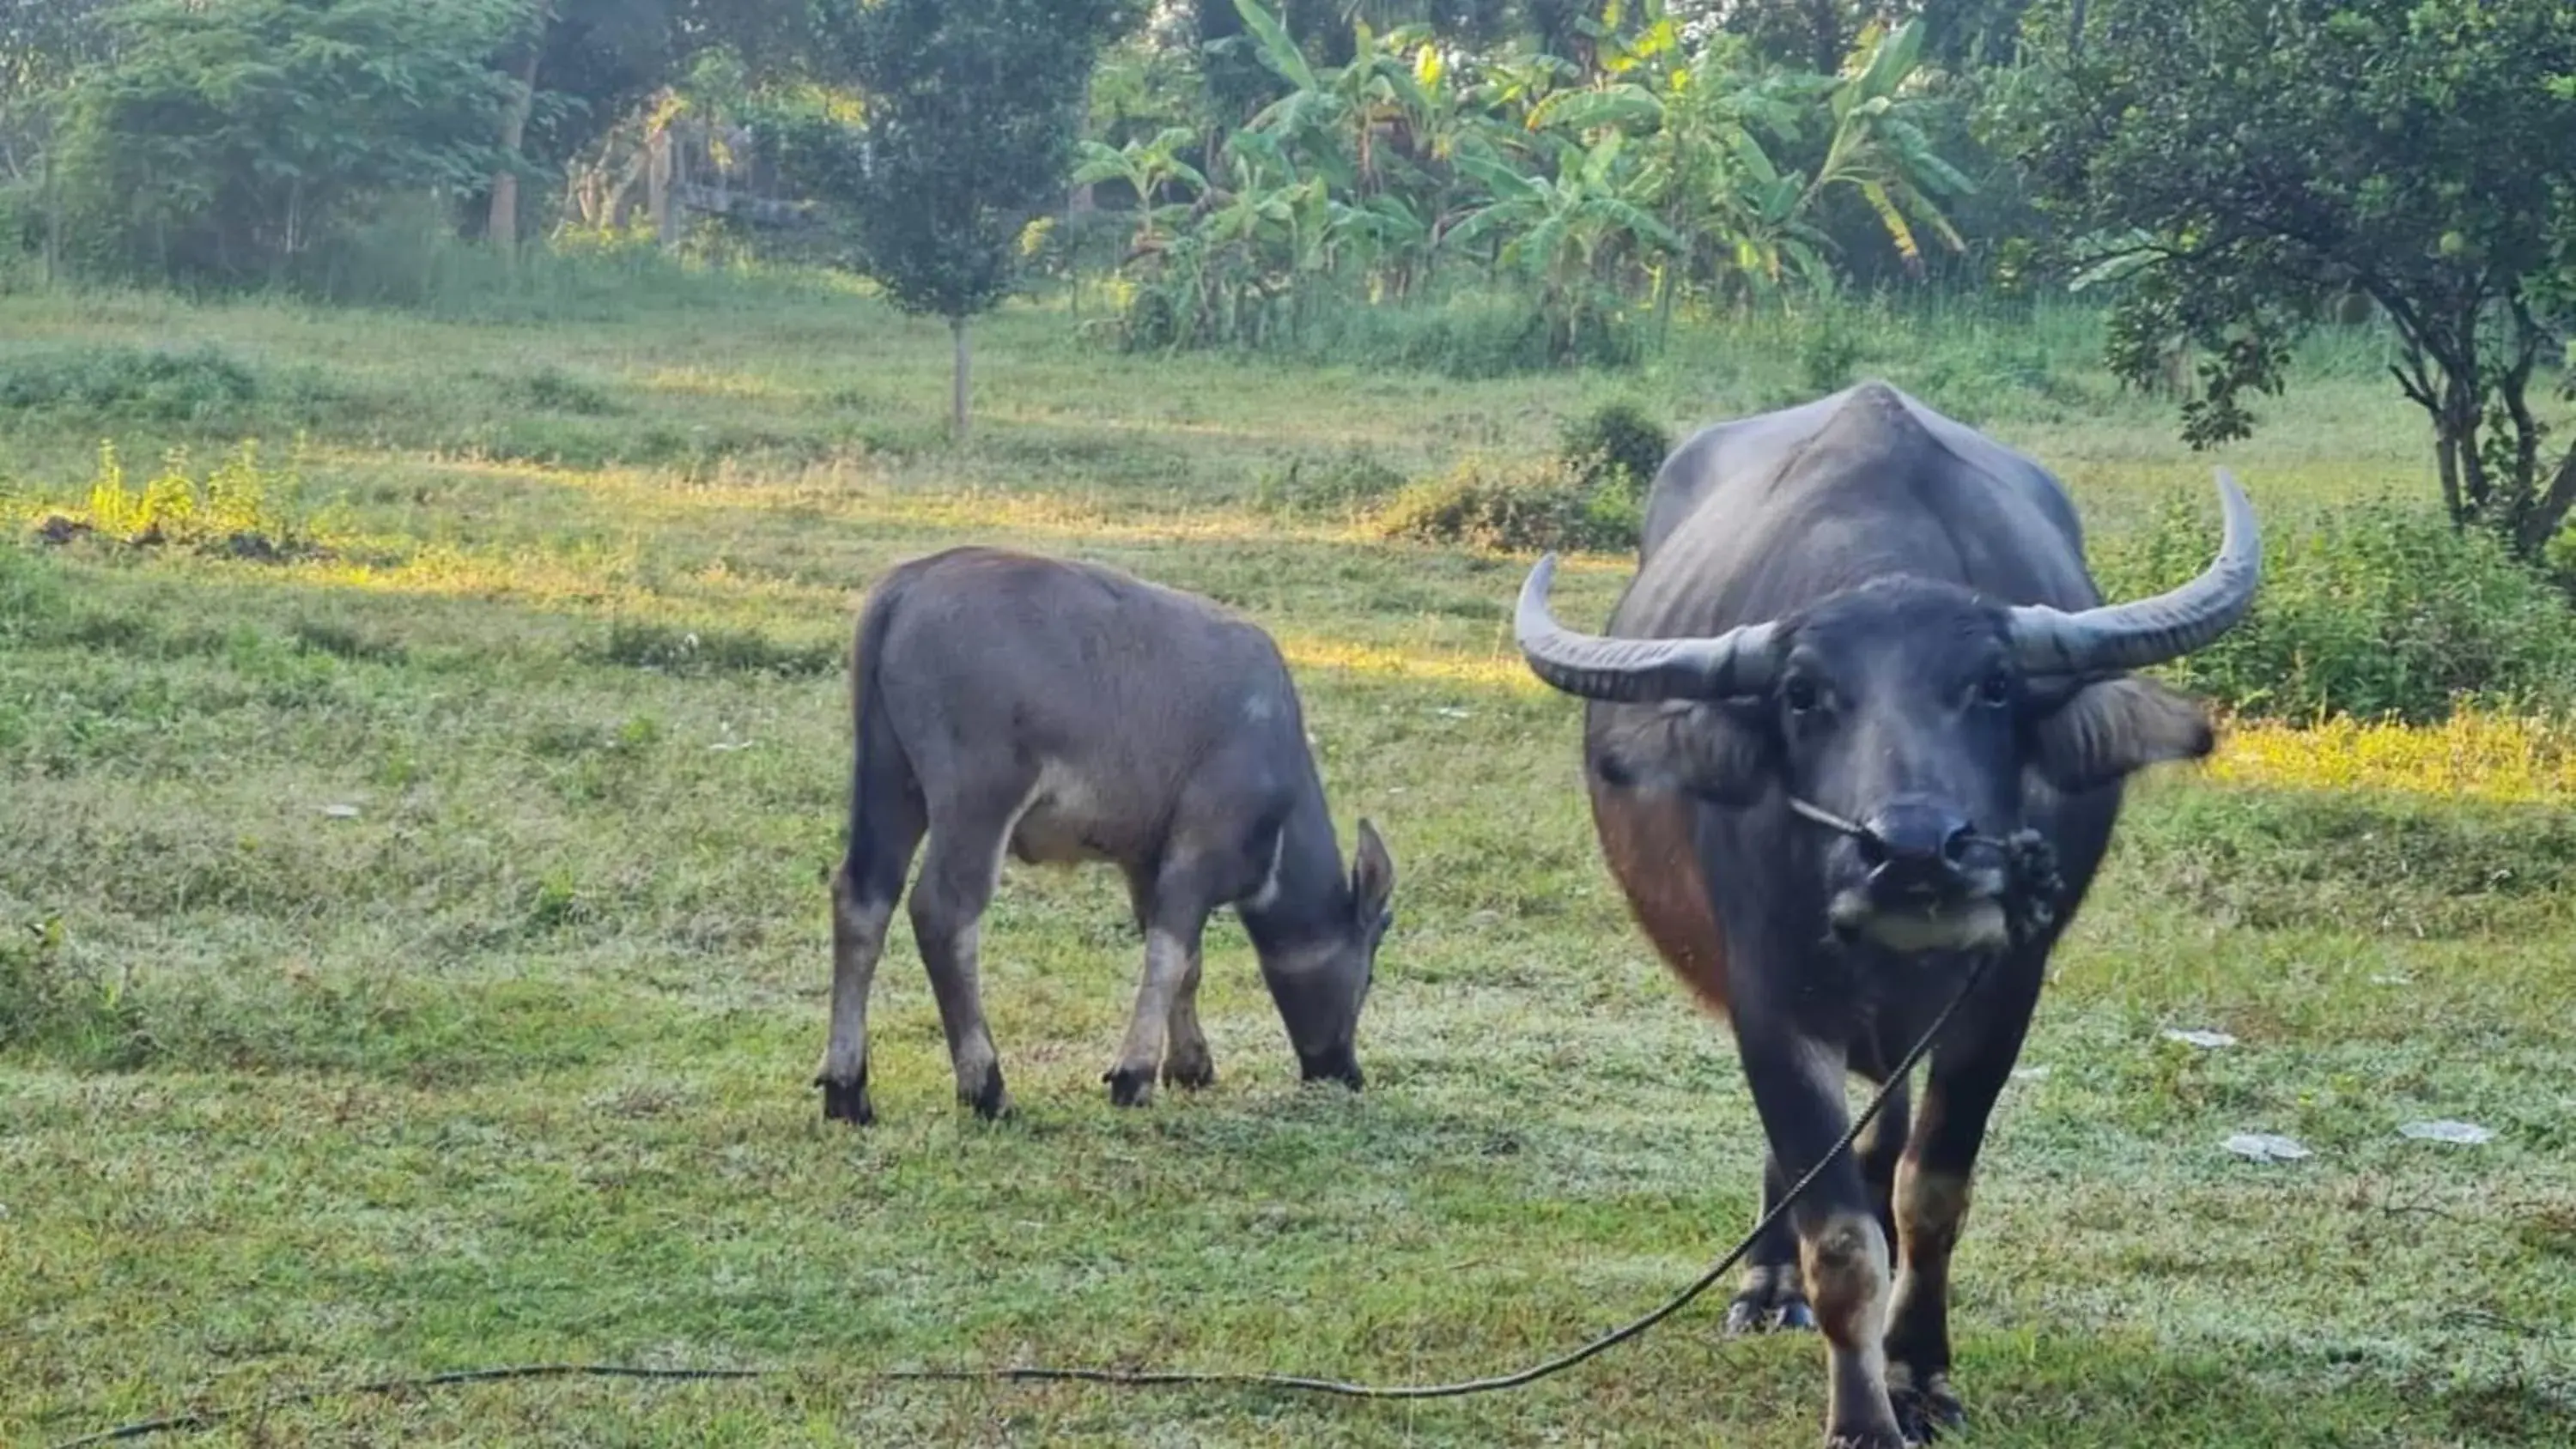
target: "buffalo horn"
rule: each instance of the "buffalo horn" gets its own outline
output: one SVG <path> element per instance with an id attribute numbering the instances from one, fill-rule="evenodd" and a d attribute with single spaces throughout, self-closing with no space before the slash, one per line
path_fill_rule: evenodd
<path id="1" fill-rule="evenodd" d="M 1772 623 L 1745 625 L 1711 638 L 1637 639 L 1587 635 L 1563 628 L 1551 617 L 1546 602 L 1556 562 L 1551 552 L 1537 562 L 1520 593 L 1516 614 L 1516 639 L 1533 674 L 1552 687 L 1581 697 L 1626 702 L 1716 698 L 1756 693 L 1767 687 L 1772 664 L 1770 645 L 1776 631 Z"/>
<path id="2" fill-rule="evenodd" d="M 2224 513 L 2223 537 L 2217 558 L 2200 576 L 2164 594 L 2127 603 L 2100 606 L 2071 614 L 2044 606 L 2016 606 L 2009 611 L 2009 631 L 2016 658 L 2026 671 L 2044 674 L 2077 674 L 2138 668 L 2179 658 L 2214 641 L 2241 620 L 2256 596 L 2261 564 L 2259 531 L 2251 505 L 2228 470 L 2216 469 L 2216 481 Z"/>

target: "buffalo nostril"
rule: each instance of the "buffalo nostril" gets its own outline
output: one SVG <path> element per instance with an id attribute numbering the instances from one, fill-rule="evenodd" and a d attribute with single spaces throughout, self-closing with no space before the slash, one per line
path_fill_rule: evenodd
<path id="1" fill-rule="evenodd" d="M 1976 838 L 1968 822 L 1955 810 L 1922 798 L 1899 798 L 1882 807 L 1867 821 L 1867 834 L 1855 842 L 1857 857 L 1865 869 L 1891 885 L 1930 886 L 1959 875 Z"/>

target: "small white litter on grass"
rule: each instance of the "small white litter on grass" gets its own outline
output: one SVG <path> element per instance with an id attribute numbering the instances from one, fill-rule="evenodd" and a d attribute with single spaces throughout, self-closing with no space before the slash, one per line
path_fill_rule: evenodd
<path id="1" fill-rule="evenodd" d="M 2494 1130 L 2473 1123 L 2451 1120 L 2408 1122 L 2398 1129 L 2401 1136 L 2411 1139 L 2467 1145 L 2478 1145 L 2491 1141 L 2495 1135 Z"/>
<path id="2" fill-rule="evenodd" d="M 2043 1080 L 2052 1074 L 2053 1068 L 2045 1065 L 2017 1068 L 2010 1074 L 2014 1080 L 2032 1081 Z"/>
<path id="3" fill-rule="evenodd" d="M 1437 707 L 1434 712 L 1443 717 L 1453 719 L 1466 719 L 1472 717 L 1472 711 L 1463 708 L 1449 707 Z"/>
<path id="4" fill-rule="evenodd" d="M 708 746 L 709 751 L 724 752 L 733 752 L 753 748 L 757 741 L 747 740 L 727 740 L 713 743 Z"/>
<path id="5" fill-rule="evenodd" d="M 2168 1029 L 2160 1033 L 2164 1039 L 2206 1049 L 2217 1049 L 2237 1045 L 2237 1039 L 2228 1033 L 2210 1030 L 2194 1029 Z"/>
<path id="6" fill-rule="evenodd" d="M 355 819 L 361 815 L 360 808 L 354 804 L 336 803 L 321 807 L 320 813 L 327 817 L 335 819 Z"/>
<path id="7" fill-rule="evenodd" d="M 2314 1155 L 2310 1150 L 2294 1139 L 2282 1135 L 2241 1133 L 2230 1136 L 2222 1145 L 2230 1152 L 2260 1162 L 2300 1160 Z"/>
<path id="8" fill-rule="evenodd" d="M 2413 984 L 2413 977 L 2397 973 L 2383 973 L 2375 975 L 2371 978 L 2372 984 L 2391 987 L 2404 986 Z"/>

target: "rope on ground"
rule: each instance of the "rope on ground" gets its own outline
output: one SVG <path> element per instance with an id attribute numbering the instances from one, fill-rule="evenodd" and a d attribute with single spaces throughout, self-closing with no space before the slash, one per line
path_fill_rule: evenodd
<path id="1" fill-rule="evenodd" d="M 1229 1371 L 1145 1370 L 1035 1366 L 877 1370 L 863 1376 L 871 1382 L 1076 1382 L 1128 1387 L 1223 1387 L 1298 1392 L 1366 1400 L 1419 1400 L 1462 1397 L 1522 1387 L 1565 1370 L 1640 1335 L 1680 1311 L 1733 1269 L 1789 1211 L 1832 1163 L 1847 1153 L 1928 1051 L 1997 957 L 1984 953 L 1975 958 L 1952 997 L 1834 1145 L 1767 1210 L 1738 1244 L 1677 1294 L 1649 1312 L 1570 1351 L 1512 1373 L 1440 1384 L 1374 1385 L 1307 1376 Z M 667 1368 L 567 1363 L 507 1366 L 374 1381 L 341 1388 L 312 1389 L 264 1399 L 256 1406 L 205 1409 L 126 1425 L 57 1444 L 53 1449 L 76 1449 L 163 1433 L 202 1430 L 267 1409 L 337 1397 L 400 1393 L 424 1388 L 526 1379 L 586 1377 L 659 1381 L 746 1380 L 780 1376 L 782 1368 Z"/>

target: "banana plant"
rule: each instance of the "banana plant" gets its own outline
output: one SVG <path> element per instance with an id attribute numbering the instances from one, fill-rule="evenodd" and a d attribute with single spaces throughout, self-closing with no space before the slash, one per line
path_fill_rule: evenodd
<path id="1" fill-rule="evenodd" d="M 1185 127 L 1169 127 L 1151 137 L 1133 139 L 1117 149 L 1088 138 L 1080 143 L 1079 162 L 1070 179 L 1077 185 L 1116 180 L 1128 184 L 1136 198 L 1136 230 L 1131 242 L 1131 252 L 1141 253 L 1158 249 L 1170 240 L 1172 226 L 1191 212 L 1191 204 L 1209 188 L 1206 176 L 1181 158 L 1181 152 L 1196 140 L 1195 132 Z M 1167 202 L 1159 199 L 1174 185 L 1187 189 L 1187 200 Z"/>
<path id="2" fill-rule="evenodd" d="M 1589 146 L 1558 140 L 1555 174 L 1526 175 L 1501 162 L 1473 159 L 1462 163 L 1491 196 L 1448 232 L 1443 242 L 1463 249 L 1492 234 L 1505 238 L 1494 256 L 1500 266 L 1519 271 L 1537 286 L 1540 309 L 1549 326 L 1551 346 L 1560 357 L 1573 354 L 1582 331 L 1603 320 L 1616 307 L 1622 274 L 1642 275 L 1662 259 L 1685 250 L 1686 242 L 1642 202 L 1640 170 L 1629 161 L 1626 133 L 1607 128 Z"/>
<path id="3" fill-rule="evenodd" d="M 1963 241 L 1933 198 L 1933 193 L 1963 196 L 1974 192 L 1974 184 L 1937 154 L 1918 120 L 1924 101 L 1905 92 L 1920 63 L 1924 32 L 1920 19 L 1912 19 L 1891 32 L 1862 36 L 1866 61 L 1857 47 L 1843 79 L 1829 93 L 1829 113 L 1835 122 L 1826 157 L 1807 186 L 1809 201 L 1838 186 L 1848 186 L 1863 196 L 1910 270 L 1920 271 L 1922 250 L 1913 226 L 1918 220 L 1953 250 L 1964 249 Z"/>

